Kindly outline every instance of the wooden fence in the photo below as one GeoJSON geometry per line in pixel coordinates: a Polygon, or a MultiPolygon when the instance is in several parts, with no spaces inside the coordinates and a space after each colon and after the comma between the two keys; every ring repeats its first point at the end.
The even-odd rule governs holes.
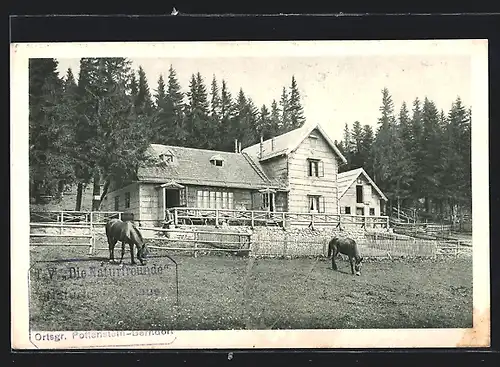
{"type": "MultiPolygon", "coordinates": [[[[148,247],[155,250],[181,251],[192,252],[196,257],[199,252],[219,252],[248,253],[251,251],[250,244],[250,234],[246,232],[173,229],[164,229],[156,227],[141,227],[141,231],[143,235],[144,239],[148,241],[148,247]],[[165,246],[166,243],[171,244],[177,244],[174,246],[165,246]]],[[[101,228],[97,231],[95,227],[97,225],[101,226],[103,223],[90,221],[81,224],[41,223],[30,223],[30,238],[36,238],[43,239],[45,242],[35,241],[30,241],[30,246],[85,246],[89,248],[89,256],[99,251],[108,251],[107,241],[104,233],[101,228]],[[62,242],[56,242],[55,238],[76,239],[84,239],[85,242],[74,242],[70,241],[62,242]],[[66,233],[70,230],[74,230],[79,229],[78,233],[66,233]],[[54,233],[53,228],[59,233],[54,233]]]]}
{"type": "Polygon", "coordinates": [[[313,227],[326,225],[331,226],[347,226],[352,225],[361,227],[384,228],[388,228],[389,224],[389,216],[367,216],[340,214],[322,213],[278,212],[226,209],[189,208],[179,207],[168,209],[166,213],[166,221],[171,222],[176,226],[181,224],[194,225],[198,224],[213,225],[218,227],[224,223],[230,225],[238,225],[254,227],[257,226],[275,226],[284,227],[288,225],[295,226],[309,226],[313,227]]]}

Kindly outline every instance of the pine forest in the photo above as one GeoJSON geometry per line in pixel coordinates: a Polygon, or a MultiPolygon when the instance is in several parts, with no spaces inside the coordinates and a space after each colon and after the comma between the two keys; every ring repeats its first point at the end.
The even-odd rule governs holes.
{"type": "MultiPolygon", "coordinates": [[[[30,194],[32,202],[38,202],[42,196],[58,197],[71,187],[77,187],[76,211],[81,207],[81,193],[86,186],[93,185],[103,199],[111,178],[118,182],[132,180],[139,164],[146,160],[145,149],[152,143],[234,152],[234,139],[240,141],[243,148],[258,142],[300,127],[306,122],[296,79],[290,74],[290,83],[276,92],[276,99],[258,107],[240,86],[233,86],[238,92],[232,95],[226,81],[217,79],[216,75],[206,76],[194,71],[187,86],[180,86],[174,66],[170,66],[156,82],[156,89],[150,89],[144,68],[133,69],[131,61],[125,58],[80,58],[80,71],[77,80],[69,68],[64,76],[59,76],[57,59],[29,59],[29,132],[30,194]]],[[[445,218],[471,212],[471,109],[463,104],[459,96],[451,96],[449,111],[438,110],[435,103],[425,96],[416,96],[414,100],[395,107],[389,90],[381,86],[379,120],[345,123],[343,136],[332,137],[349,163],[340,167],[340,172],[363,167],[388,198],[388,207],[412,208],[429,217],[445,218]]]]}

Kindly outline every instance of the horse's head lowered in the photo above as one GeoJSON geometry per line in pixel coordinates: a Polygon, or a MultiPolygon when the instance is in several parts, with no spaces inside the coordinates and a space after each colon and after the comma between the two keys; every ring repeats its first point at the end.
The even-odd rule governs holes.
{"type": "Polygon", "coordinates": [[[361,270],[363,258],[361,257],[357,258],[355,258],[355,263],[354,265],[355,273],[358,276],[362,275],[361,274],[361,270]]]}
{"type": "Polygon", "coordinates": [[[143,243],[142,246],[138,246],[137,251],[137,256],[140,261],[145,263],[146,261],[146,259],[149,255],[150,254],[149,249],[146,244],[147,243],[143,243]]]}

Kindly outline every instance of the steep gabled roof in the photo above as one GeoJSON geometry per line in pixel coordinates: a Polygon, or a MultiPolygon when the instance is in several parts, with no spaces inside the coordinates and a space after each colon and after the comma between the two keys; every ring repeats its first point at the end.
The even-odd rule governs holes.
{"type": "Polygon", "coordinates": [[[252,165],[243,154],[237,153],[171,146],[156,144],[151,144],[146,153],[157,160],[157,164],[143,164],[138,171],[138,181],[163,183],[167,181],[172,181],[182,184],[203,185],[238,188],[257,189],[277,186],[264,175],[256,169],[252,165]],[[159,156],[171,152],[174,156],[174,163],[163,163],[159,156]],[[223,160],[223,166],[212,165],[210,159],[223,160]]]}
{"type": "Polygon", "coordinates": [[[376,190],[383,200],[387,201],[388,199],[369,176],[363,168],[356,169],[337,174],[338,191],[339,193],[339,200],[357,179],[362,174],[372,186],[376,190]]]}
{"type": "Polygon", "coordinates": [[[242,151],[257,159],[261,162],[281,155],[287,155],[295,151],[306,138],[310,135],[313,130],[317,129],[338,157],[345,163],[347,163],[346,159],[321,127],[320,125],[305,125],[301,127],[290,131],[286,133],[264,141],[262,144],[262,156],[260,156],[260,143],[255,144],[244,149],[242,151]]]}

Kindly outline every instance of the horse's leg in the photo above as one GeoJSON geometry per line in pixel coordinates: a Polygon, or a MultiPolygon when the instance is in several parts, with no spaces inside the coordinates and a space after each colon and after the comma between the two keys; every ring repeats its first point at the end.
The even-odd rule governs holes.
{"type": "Polygon", "coordinates": [[[115,239],[108,237],[108,241],[109,257],[109,262],[112,263],[114,262],[114,249],[117,242],[115,239]]]}
{"type": "Polygon", "coordinates": [[[129,244],[130,248],[131,258],[131,264],[136,264],[134,257],[134,249],[135,245],[133,244],[129,244]]]}
{"type": "Polygon", "coordinates": [[[122,264],[125,250],[125,243],[126,242],[122,241],[122,248],[121,255],[120,264],[122,264]]]}
{"type": "Polygon", "coordinates": [[[335,257],[338,255],[338,251],[337,248],[334,247],[332,257],[332,269],[336,271],[337,270],[337,266],[335,261],[335,257]]]}
{"type": "Polygon", "coordinates": [[[355,274],[354,269],[354,258],[351,256],[349,256],[349,258],[351,269],[352,275],[354,275],[355,274]]]}

